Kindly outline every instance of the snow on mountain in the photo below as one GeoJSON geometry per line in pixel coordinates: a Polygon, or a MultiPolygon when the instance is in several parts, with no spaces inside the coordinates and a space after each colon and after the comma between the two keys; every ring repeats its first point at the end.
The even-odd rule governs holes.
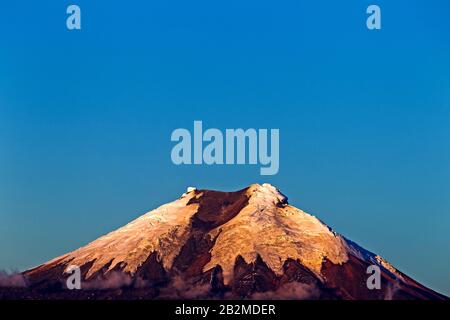
{"type": "Polygon", "coordinates": [[[335,264],[345,263],[348,259],[345,243],[341,237],[332,233],[328,227],[312,216],[287,204],[287,198],[271,185],[265,184],[261,186],[253,185],[246,191],[249,198],[249,204],[233,219],[211,231],[212,236],[217,236],[216,244],[213,249],[211,261],[205,266],[204,270],[219,265],[223,267],[225,283],[229,282],[232,277],[234,262],[239,254],[248,263],[255,262],[258,254],[268,266],[278,275],[282,274],[284,263],[289,259],[298,260],[322,279],[321,268],[324,258],[327,258],[335,264]]]}
{"type": "Polygon", "coordinates": [[[87,279],[106,266],[106,272],[110,271],[117,266],[121,267],[122,271],[133,274],[147,259],[152,252],[157,252],[165,268],[170,269],[175,258],[188,239],[191,218],[196,213],[198,205],[187,206],[188,201],[196,195],[192,192],[175,201],[162,206],[145,214],[121,228],[102,237],[81,248],[47,263],[49,265],[56,261],[63,264],[80,266],[93,263],[86,275],[87,279]]]}
{"type": "Polygon", "coordinates": [[[311,298],[326,299],[382,299],[388,296],[401,299],[440,299],[444,297],[426,288],[400,272],[382,258],[338,234],[317,218],[288,204],[287,197],[271,184],[253,184],[247,188],[234,192],[199,190],[191,187],[178,199],[149,212],[126,225],[74,251],[57,258],[24,273],[32,288],[50,286],[68,294],[64,289],[67,267],[75,265],[81,268],[85,288],[94,289],[100,281],[117,282],[110,279],[126,279],[119,284],[128,287],[128,295],[150,298],[173,296],[173,292],[188,292],[186,285],[194,292],[201,292],[208,297],[235,297],[275,296],[288,287],[290,292],[302,292],[301,298],[305,298],[304,292],[316,292],[311,298]],[[379,292],[369,290],[366,285],[367,269],[371,265],[378,265],[382,271],[382,281],[385,287],[379,292]]]}

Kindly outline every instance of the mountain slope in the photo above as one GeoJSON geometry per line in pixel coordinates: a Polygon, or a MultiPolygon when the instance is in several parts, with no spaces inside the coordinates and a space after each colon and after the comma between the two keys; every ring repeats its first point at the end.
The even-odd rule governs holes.
{"type": "MultiPolygon", "coordinates": [[[[380,257],[362,248],[333,231],[318,219],[288,204],[286,197],[273,186],[256,184],[236,192],[224,192],[205,190],[190,190],[179,199],[147,213],[119,229],[106,235],[79,249],[50,261],[24,273],[28,283],[26,298],[89,298],[100,299],[113,298],[128,299],[193,298],[318,299],[445,299],[445,297],[421,285],[397,270],[380,257]],[[66,290],[65,285],[68,275],[65,271],[72,265],[80,267],[82,276],[82,290],[66,290]],[[371,290],[367,289],[367,268],[371,265],[377,265],[381,271],[381,290],[371,290]]],[[[17,291],[17,295],[23,295],[23,291],[17,291]]]]}

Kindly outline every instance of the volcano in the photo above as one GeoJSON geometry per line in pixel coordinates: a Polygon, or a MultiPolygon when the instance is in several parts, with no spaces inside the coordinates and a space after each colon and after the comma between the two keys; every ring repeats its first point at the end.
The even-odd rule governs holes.
{"type": "Polygon", "coordinates": [[[423,286],[398,270],[379,256],[362,248],[339,234],[315,217],[288,204],[287,198],[271,184],[253,184],[247,188],[234,192],[223,192],[191,188],[178,199],[145,214],[121,228],[101,237],[87,245],[22,273],[27,287],[0,289],[0,298],[41,299],[301,299],[368,300],[401,299],[440,300],[448,298],[423,286]],[[82,285],[81,290],[69,290],[66,285],[69,276],[68,269],[72,266],[79,267],[82,285]],[[369,266],[376,266],[380,272],[380,288],[370,290],[367,284],[369,266]]]}

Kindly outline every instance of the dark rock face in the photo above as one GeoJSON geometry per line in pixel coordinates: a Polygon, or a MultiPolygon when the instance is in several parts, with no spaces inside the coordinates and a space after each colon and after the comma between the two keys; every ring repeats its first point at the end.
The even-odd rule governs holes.
{"type": "MultiPolygon", "coordinates": [[[[108,235],[99,248],[105,251],[77,251],[23,273],[28,286],[20,288],[0,288],[0,299],[149,299],[361,299],[365,300],[402,299],[448,299],[443,296],[423,286],[392,267],[380,263],[382,290],[368,290],[366,282],[368,277],[367,269],[372,263],[376,263],[375,255],[342,238],[336,236],[319,222],[294,208],[289,207],[286,198],[272,187],[253,186],[236,192],[198,191],[190,193],[184,207],[177,202],[176,208],[197,208],[188,221],[188,229],[177,225],[166,233],[174,238],[164,238],[164,248],[170,247],[171,242],[180,243],[170,264],[164,263],[166,256],[160,251],[153,251],[130,272],[125,271],[135,260],[126,258],[128,253],[120,251],[118,255],[126,257],[118,263],[110,251],[117,249],[117,243],[129,241],[128,232],[133,232],[133,237],[140,232],[146,233],[144,239],[157,244],[160,239],[153,239],[153,229],[144,229],[154,221],[147,216],[135,229],[133,224],[117,234],[108,235]],[[221,247],[236,253],[235,258],[207,267],[213,256],[222,252],[213,252],[227,224],[242,215],[257,215],[257,223],[267,223],[265,211],[274,216],[275,222],[300,214],[305,216],[304,220],[307,225],[299,234],[310,232],[310,228],[316,228],[311,239],[319,243],[300,243],[301,253],[312,246],[317,249],[331,241],[340,251],[345,250],[346,259],[341,263],[333,263],[325,254],[318,272],[306,258],[318,259],[310,253],[300,258],[285,258],[265,249],[259,254],[259,243],[240,230],[235,235],[243,239],[236,247],[221,247]],[[82,283],[82,290],[68,290],[66,284],[69,275],[64,272],[74,259],[85,261],[80,267],[82,283]],[[238,253],[243,247],[247,248],[251,244],[255,248],[255,258],[249,260],[238,253]],[[89,273],[104,254],[111,258],[93,273],[89,273]],[[232,264],[232,276],[227,282],[225,265],[232,264]],[[270,268],[278,260],[280,268],[270,268]],[[321,233],[330,238],[323,240],[321,233]],[[178,238],[187,234],[182,242],[178,238]],[[356,257],[355,250],[360,253],[356,257]],[[97,258],[91,259],[92,254],[97,258]]],[[[291,235],[294,231],[284,220],[280,225],[287,230],[276,230],[282,237],[291,235]]],[[[133,256],[142,256],[148,246],[146,241],[141,249],[132,247],[133,256]]],[[[294,257],[299,249],[288,248],[294,257]]],[[[262,245],[267,241],[262,236],[262,245]]],[[[293,226],[299,227],[296,221],[293,226]]],[[[165,215],[160,220],[164,222],[165,215]]]]}
{"type": "Polygon", "coordinates": [[[222,225],[236,216],[248,203],[248,197],[245,193],[246,189],[236,192],[220,192],[207,190],[203,192],[201,198],[194,198],[189,201],[187,205],[198,203],[199,207],[197,212],[193,218],[193,222],[192,224],[195,229],[206,231],[212,230],[218,226],[222,225]]]}
{"type": "Polygon", "coordinates": [[[247,264],[243,258],[239,256],[236,260],[234,270],[234,279],[232,285],[232,291],[241,298],[249,298],[253,293],[258,292],[274,291],[277,287],[278,279],[276,275],[263,261],[259,255],[255,262],[247,264]]]}

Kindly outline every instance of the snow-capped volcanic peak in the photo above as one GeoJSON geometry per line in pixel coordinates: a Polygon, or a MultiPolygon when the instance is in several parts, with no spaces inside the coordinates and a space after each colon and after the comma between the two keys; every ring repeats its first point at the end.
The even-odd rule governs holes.
{"type": "Polygon", "coordinates": [[[233,270],[236,259],[240,256],[248,263],[254,263],[258,256],[277,274],[282,274],[284,264],[288,259],[297,260],[322,279],[321,269],[324,258],[335,264],[347,263],[349,251],[362,257],[354,246],[349,246],[344,239],[315,217],[289,205],[286,197],[275,187],[266,183],[261,185],[255,183],[243,190],[232,193],[216,192],[189,187],[180,199],[162,206],[145,214],[121,228],[106,235],[77,250],[49,262],[50,265],[56,260],[60,263],[79,266],[91,265],[86,275],[86,280],[100,271],[106,273],[116,268],[132,274],[147,260],[152,253],[156,253],[166,270],[170,270],[176,257],[196,229],[192,223],[199,219],[210,223],[216,219],[203,219],[204,210],[220,210],[216,212],[208,212],[209,215],[232,215],[216,226],[207,231],[207,235],[214,240],[214,245],[210,251],[211,259],[203,267],[204,272],[219,265],[223,270],[225,285],[233,278],[233,270]],[[236,212],[228,212],[235,203],[224,201],[219,208],[210,208],[202,202],[210,202],[210,192],[216,193],[213,200],[222,201],[221,197],[234,194],[245,201],[236,212]]]}
{"type": "MultiPolygon", "coordinates": [[[[38,284],[48,280],[67,276],[65,272],[69,266],[79,266],[82,270],[83,281],[91,284],[100,279],[106,279],[117,272],[128,277],[126,283],[137,288],[153,288],[143,292],[144,296],[157,297],[167,290],[164,286],[170,283],[179,289],[179,280],[202,284],[209,283],[211,297],[219,297],[226,292],[231,298],[248,297],[256,292],[283,291],[286,284],[301,283],[324,298],[340,298],[344,299],[369,298],[379,299],[401,291],[401,297],[427,298],[440,296],[401,273],[385,260],[338,234],[317,218],[288,204],[287,197],[271,184],[253,184],[246,188],[235,192],[224,192],[198,189],[191,187],[178,199],[143,215],[123,227],[103,236],[83,247],[23,273],[31,283],[38,284]],[[379,266],[383,273],[383,280],[392,287],[381,292],[368,291],[366,285],[367,267],[374,264],[379,266]]],[[[304,292],[304,287],[294,292],[304,292]]]]}

